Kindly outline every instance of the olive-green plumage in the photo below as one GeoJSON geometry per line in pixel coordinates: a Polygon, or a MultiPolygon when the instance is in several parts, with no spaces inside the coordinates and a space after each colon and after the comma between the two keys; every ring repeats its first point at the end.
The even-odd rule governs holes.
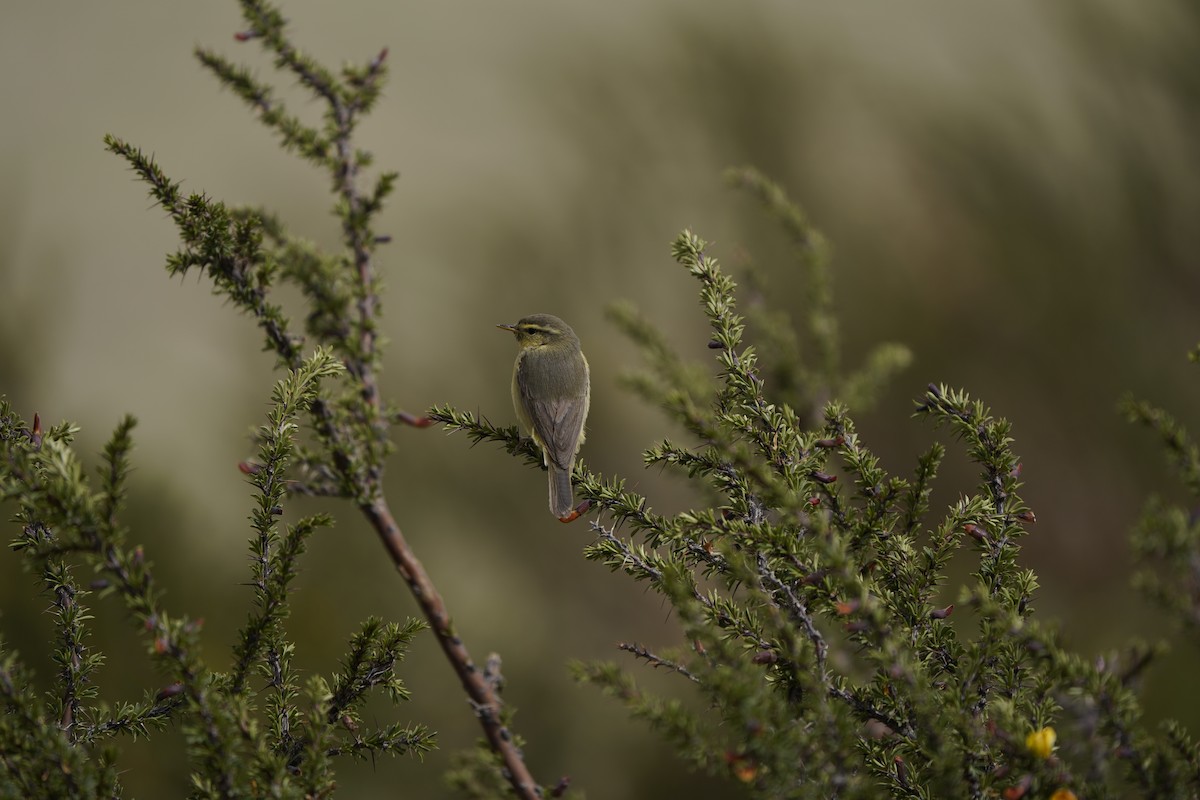
{"type": "Polygon", "coordinates": [[[514,367],[512,386],[514,408],[520,420],[542,450],[549,475],[549,501],[551,513],[561,519],[571,516],[574,505],[571,475],[576,455],[585,438],[584,426],[590,403],[589,367],[575,332],[559,318],[546,314],[535,314],[522,319],[514,325],[496,326],[514,333],[520,349],[514,367]]]}

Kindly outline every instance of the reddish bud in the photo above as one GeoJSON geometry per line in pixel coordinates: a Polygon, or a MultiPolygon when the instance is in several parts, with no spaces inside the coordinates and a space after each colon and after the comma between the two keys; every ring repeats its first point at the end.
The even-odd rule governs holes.
{"type": "Polygon", "coordinates": [[[724,344],[719,341],[715,340],[710,340],[707,344],[707,348],[716,350],[724,348],[724,344]]]}
{"type": "Polygon", "coordinates": [[[742,783],[750,783],[757,777],[758,771],[758,767],[751,762],[746,761],[734,768],[735,775],[742,783]]]}
{"type": "Polygon", "coordinates": [[[35,448],[40,448],[43,439],[41,422],[39,414],[35,412],[31,431],[30,432],[30,440],[35,448]]]}
{"type": "Polygon", "coordinates": [[[818,447],[825,448],[832,448],[842,446],[845,442],[845,436],[840,434],[835,437],[817,440],[814,444],[818,447]]]}
{"type": "Polygon", "coordinates": [[[932,619],[941,620],[948,618],[954,612],[954,605],[952,604],[944,608],[932,610],[929,615],[932,619]]]}
{"type": "Polygon", "coordinates": [[[1028,523],[1036,523],[1036,516],[1032,510],[1026,510],[1017,514],[1016,517],[1023,522],[1028,523]]]}
{"type": "Polygon", "coordinates": [[[962,526],[965,533],[978,541],[983,542],[986,538],[986,532],[978,526],[972,523],[967,523],[962,526]]]}
{"type": "Polygon", "coordinates": [[[761,650],[752,657],[752,662],[759,665],[776,663],[778,660],[778,654],[771,650],[761,650]]]}
{"type": "Polygon", "coordinates": [[[160,701],[179,695],[183,690],[183,685],[180,683],[173,683],[160,690],[156,695],[156,700],[160,701]]]}
{"type": "Polygon", "coordinates": [[[748,756],[732,751],[725,751],[724,758],[729,765],[736,778],[744,783],[748,783],[752,781],[757,777],[758,771],[758,767],[748,756]]]}
{"type": "Polygon", "coordinates": [[[815,508],[821,504],[821,498],[818,496],[812,496],[806,501],[809,506],[815,508]]]}
{"type": "Polygon", "coordinates": [[[1028,792],[1032,784],[1032,777],[1026,773],[1016,785],[1006,788],[1002,794],[1005,800],[1021,800],[1028,792]]]}
{"type": "Polygon", "coordinates": [[[801,582],[804,585],[815,585],[821,581],[829,574],[830,570],[825,568],[813,572],[804,577],[801,582]]]}
{"type": "Polygon", "coordinates": [[[861,604],[859,600],[855,599],[847,602],[839,602],[835,603],[835,609],[837,614],[844,616],[851,614],[859,608],[861,604]]]}
{"type": "Polygon", "coordinates": [[[246,31],[237,32],[233,35],[235,40],[241,42],[247,42],[262,35],[258,32],[253,30],[248,30],[246,31]]]}
{"type": "Polygon", "coordinates": [[[818,471],[813,471],[810,475],[811,478],[822,484],[830,484],[835,482],[838,480],[838,476],[818,471]]]}
{"type": "Polygon", "coordinates": [[[566,792],[571,782],[570,776],[562,776],[551,790],[550,793],[550,797],[555,798],[561,798],[566,792]]]}
{"type": "Polygon", "coordinates": [[[263,469],[263,465],[248,461],[243,461],[238,463],[237,467],[243,474],[250,475],[254,475],[259,473],[263,469]]]}
{"type": "Polygon", "coordinates": [[[398,422],[414,427],[421,428],[429,427],[435,424],[434,420],[423,415],[416,415],[402,411],[397,411],[393,413],[393,419],[398,422]]]}

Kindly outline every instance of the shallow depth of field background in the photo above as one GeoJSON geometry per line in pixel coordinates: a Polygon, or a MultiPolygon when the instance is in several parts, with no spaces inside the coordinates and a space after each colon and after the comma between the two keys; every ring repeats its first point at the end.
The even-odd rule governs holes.
{"type": "MultiPolygon", "coordinates": [[[[669,242],[686,225],[716,243],[714,251],[732,271],[747,253],[769,272],[773,305],[802,315],[806,299],[780,235],[748,200],[722,187],[721,168],[753,163],[782,183],[835,244],[836,297],[849,365],[885,339],[909,344],[916,359],[858,424],[889,469],[906,475],[934,436],[950,445],[935,511],[970,489],[973,471],[952,439],[909,414],[928,381],[964,387],[1013,422],[1029,503],[1039,517],[1023,554],[1044,585],[1034,604],[1085,654],[1170,630],[1131,590],[1127,534],[1150,492],[1181,499],[1152,436],[1121,421],[1113,406],[1126,389],[1166,406],[1200,429],[1200,374],[1183,356],[1200,337],[1200,148],[1200,12],[1184,0],[927,4],[685,1],[386,3],[285,2],[296,43],[333,65],[390,49],[391,80],[359,143],[403,176],[379,227],[394,238],[377,259],[385,279],[386,393],[414,412],[444,401],[511,423],[508,383],[515,344],[491,326],[540,310],[560,314],[578,330],[593,369],[593,409],[584,456],[594,469],[623,474],[663,512],[686,507],[692,498],[680,477],[642,470],[640,450],[675,429],[616,385],[637,354],[603,317],[608,303],[633,298],[691,358],[711,360],[693,281],[669,259],[669,242]]],[[[228,203],[269,205],[311,239],[337,244],[323,176],[277,149],[271,135],[191,57],[194,44],[212,46],[275,76],[256,46],[233,41],[241,20],[234,2],[127,1],[101,4],[8,4],[0,12],[0,318],[0,390],[28,417],[79,422],[81,448],[95,453],[123,412],[139,417],[128,520],[168,589],[167,608],[206,619],[208,656],[221,666],[244,614],[249,490],[238,470],[274,382],[256,330],[197,279],[169,280],[161,265],[177,241],[171,224],[100,139],[111,132],[153,152],[171,177],[228,203]]],[[[616,652],[616,641],[677,645],[670,612],[642,587],[579,558],[588,525],[561,526],[546,513],[544,477],[494,449],[429,430],[398,429],[389,487],[398,518],[443,593],[475,658],[499,649],[533,773],[549,784],[566,773],[593,798],[729,795],[732,784],[695,776],[621,707],[567,678],[568,659],[620,658],[653,688],[687,690],[616,652]]],[[[357,622],[370,613],[399,619],[417,610],[371,534],[348,505],[333,505],[338,526],[317,536],[298,582],[292,624],[303,670],[330,672],[357,622]]],[[[440,732],[442,749],[424,759],[345,765],[338,776],[345,797],[440,796],[448,756],[477,739],[478,728],[432,637],[423,635],[402,670],[415,698],[398,712],[379,703],[367,718],[421,720],[440,732]]],[[[103,696],[113,702],[162,683],[113,599],[97,601],[103,696]]],[[[14,555],[0,553],[0,632],[45,677],[49,620],[14,555]]],[[[121,764],[131,797],[180,796],[188,790],[177,733],[129,747],[121,764]]],[[[1148,674],[1147,708],[1200,726],[1195,647],[1183,641],[1148,674]]],[[[319,111],[284,75],[283,92],[301,114],[319,111]]]]}

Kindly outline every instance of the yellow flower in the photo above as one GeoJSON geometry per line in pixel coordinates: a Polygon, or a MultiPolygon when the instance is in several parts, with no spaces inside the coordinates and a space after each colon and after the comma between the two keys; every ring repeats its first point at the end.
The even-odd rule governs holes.
{"type": "Polygon", "coordinates": [[[1077,800],[1077,796],[1070,790],[1066,788],[1060,788],[1051,795],[1050,800],[1077,800]]]}
{"type": "Polygon", "coordinates": [[[1027,734],[1025,742],[1026,748],[1036,757],[1044,759],[1049,757],[1055,749],[1056,733],[1052,727],[1045,727],[1027,734]]]}

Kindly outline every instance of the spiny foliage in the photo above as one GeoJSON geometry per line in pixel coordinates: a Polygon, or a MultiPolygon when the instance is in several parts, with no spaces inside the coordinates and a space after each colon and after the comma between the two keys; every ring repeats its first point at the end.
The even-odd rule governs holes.
{"type": "Polygon", "coordinates": [[[168,612],[144,549],[127,544],[130,534],[120,521],[134,420],[123,419],[107,444],[98,481],[89,481],[71,444],[75,429],[65,423],[43,432],[38,421],[28,426],[0,399],[0,500],[14,505],[21,532],[12,544],[52,597],[57,630],[55,691],[43,698],[14,652],[0,648],[0,697],[7,712],[0,717],[5,769],[0,774],[0,796],[114,797],[120,795],[114,740],[117,735],[145,736],[173,720],[184,732],[192,767],[193,794],[199,797],[322,797],[333,791],[331,758],[341,754],[424,752],[433,738],[421,725],[392,725],[361,735],[357,730],[358,713],[371,689],[382,688],[398,701],[407,697],[394,669],[421,623],[387,624],[369,619],[351,643],[351,656],[331,682],[315,677],[302,689],[289,665],[295,646],[286,636],[287,596],[308,536],[330,521],[318,515],[281,527],[285,471],[295,452],[297,419],[315,401],[321,381],[337,375],[343,368],[328,350],[319,350],[276,384],[267,423],[258,432],[260,464],[250,477],[257,497],[251,517],[252,582],[255,601],[227,673],[213,669],[199,651],[200,621],[168,612]],[[80,602],[94,590],[119,598],[145,642],[147,654],[167,682],[140,701],[111,708],[99,700],[93,673],[104,657],[88,643],[88,609],[80,602]],[[73,575],[79,565],[101,575],[85,589],[73,575]]]}
{"type": "Polygon", "coordinates": [[[376,381],[382,362],[378,325],[381,285],[372,261],[375,250],[389,238],[374,233],[375,218],[399,177],[395,172],[380,173],[367,190],[359,186],[373,156],[351,144],[358,124],[377,101],[386,72],[386,49],[362,66],[348,65],[337,74],[298,49],[285,34],[285,20],[277,8],[259,0],[240,0],[248,28],[236,38],[260,42],[280,70],[290,74],[320,102],[323,109],[321,124],[311,124],[291,113],[272,88],[248,69],[207,48],[196,48],[198,61],[256,112],[261,122],[278,135],[281,145],[329,175],[336,217],[341,221],[344,252],[326,253],[309,241],[292,233],[280,218],[263,208],[233,207],[200,193],[186,194],[150,156],[114,135],[105,136],[107,149],[124,159],[149,188],[151,197],[165,209],[179,230],[183,248],[168,257],[167,270],[173,275],[199,270],[213,282],[214,290],[253,318],[263,333],[265,349],[275,352],[282,367],[297,370],[309,341],[329,349],[348,367],[335,390],[312,406],[316,447],[302,446],[299,464],[304,480],[293,485],[292,492],[351,498],[363,504],[380,495],[384,460],[391,451],[390,426],[398,412],[382,405],[376,381]],[[309,309],[301,336],[275,297],[282,283],[298,287],[309,309]]]}
{"type": "Polygon", "coordinates": [[[297,646],[286,633],[290,591],[309,538],[332,521],[323,514],[281,524],[287,495],[304,493],[348,497],[364,505],[379,498],[393,412],[380,402],[375,377],[381,364],[377,322],[380,286],[370,259],[382,240],[371,226],[397,175],[381,173],[368,191],[359,187],[371,156],[351,146],[356,125],[380,96],[386,50],[362,66],[348,66],[336,74],[297,49],[285,34],[282,14],[266,1],[241,0],[247,29],[236,38],[260,41],[277,65],[324,103],[322,122],[313,126],[292,114],[252,72],[209,50],[197,49],[199,61],[259,113],[284,146],[329,173],[345,251],[329,255],[288,231],[280,220],[262,209],[232,208],[201,193],[186,194],[149,156],[113,135],[105,138],[107,148],[128,162],[178,228],[183,246],[166,260],[172,276],[198,271],[211,280],[215,291],[254,319],[286,375],[276,385],[266,423],[256,433],[258,457],[241,465],[255,491],[250,541],[252,604],[226,672],[215,671],[199,650],[200,621],[168,612],[146,555],[120,521],[134,420],[123,419],[107,445],[99,481],[89,481],[71,444],[75,429],[66,423],[44,432],[37,418],[29,425],[0,400],[0,499],[14,507],[21,533],[13,544],[50,596],[57,629],[55,690],[44,698],[34,689],[33,678],[14,652],[0,646],[0,796],[115,797],[122,792],[115,763],[117,735],[145,736],[171,722],[184,732],[192,770],[192,794],[199,797],[325,797],[334,789],[333,758],[425,752],[435,739],[422,725],[362,726],[360,711],[371,690],[382,689],[396,703],[408,697],[395,669],[422,623],[367,620],[351,640],[341,671],[329,678],[314,676],[302,683],[291,666],[297,646]],[[138,702],[109,707],[101,701],[94,677],[104,657],[90,640],[86,599],[94,592],[119,598],[166,683],[138,702]],[[302,337],[275,298],[281,281],[299,286],[310,309],[302,337]],[[75,575],[81,565],[102,575],[83,585],[75,575]]]}
{"type": "MultiPolygon", "coordinates": [[[[1169,413],[1146,402],[1126,395],[1119,406],[1130,422],[1142,424],[1155,432],[1165,448],[1168,459],[1193,504],[1191,508],[1169,503],[1159,497],[1151,497],[1134,532],[1132,542],[1139,567],[1133,583],[1157,604],[1166,610],[1194,636],[1200,631],[1200,521],[1195,506],[1200,500],[1200,450],[1184,426],[1169,413]]],[[[1189,360],[1200,364],[1200,344],[1189,355],[1189,360]]]]}
{"type": "MultiPolygon", "coordinates": [[[[877,384],[903,359],[872,359],[874,373],[848,381],[838,378],[835,327],[828,322],[827,251],[798,209],[758,174],[744,169],[732,177],[762,198],[796,244],[800,265],[812,275],[815,306],[806,328],[819,344],[818,369],[793,369],[783,392],[767,384],[763,374],[781,374],[778,364],[762,364],[736,305],[735,286],[701,238],[686,230],[675,240],[671,256],[698,282],[701,306],[710,323],[718,370],[715,382],[665,346],[665,339],[627,304],[612,315],[643,349],[650,368],[627,383],[683,426],[689,440],[664,439],[645,451],[645,464],[666,466],[684,475],[705,505],[671,515],[657,514],[648,498],[577,463],[575,491],[598,511],[586,557],[647,585],[670,601],[687,647],[657,650],[625,642],[620,649],[678,676],[704,703],[652,696],[615,663],[576,664],[576,677],[605,691],[658,731],[700,770],[728,775],[762,797],[935,798],[1194,796],[1200,791],[1200,760],[1186,732],[1176,725],[1147,731],[1132,684],[1153,653],[1139,646],[1092,663],[1074,654],[1034,614],[1035,575],[1019,563],[1020,545],[1035,517],[1020,497],[1020,463],[1012,449],[1011,426],[961,391],[931,384],[917,403],[916,414],[952,431],[980,472],[976,490],[939,515],[930,514],[930,491],[945,449],[937,442],[918,458],[911,478],[889,475],[859,436],[843,402],[827,401],[815,426],[781,395],[809,402],[828,391],[877,384]],[[947,585],[951,559],[972,561],[971,580],[955,589],[947,585]]],[[[446,406],[430,415],[475,441],[495,441],[530,465],[541,465],[535,446],[517,432],[446,406]]],[[[758,320],[789,329],[763,334],[777,343],[796,340],[785,317],[760,315],[758,320]]],[[[799,359],[790,349],[773,348],[775,358],[799,359]]]]}

